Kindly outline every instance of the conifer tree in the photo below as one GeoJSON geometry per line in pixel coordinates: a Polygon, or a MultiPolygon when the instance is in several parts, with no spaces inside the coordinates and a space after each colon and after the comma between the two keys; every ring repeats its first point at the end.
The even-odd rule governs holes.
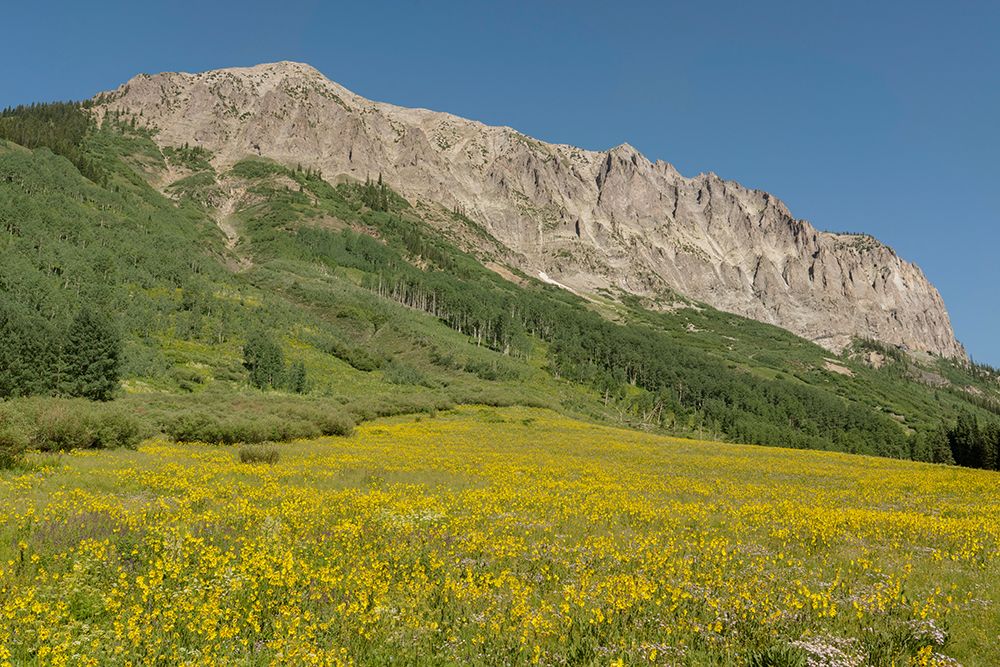
{"type": "Polygon", "coordinates": [[[257,331],[249,335],[243,349],[244,359],[244,367],[248,370],[250,383],[259,389],[276,388],[281,385],[284,372],[284,357],[281,349],[275,341],[264,331],[257,331]]]}
{"type": "Polygon", "coordinates": [[[306,393],[307,389],[307,377],[304,362],[298,361],[292,364],[289,369],[287,383],[288,389],[296,393],[301,394],[306,393]]]}
{"type": "Polygon", "coordinates": [[[112,398],[119,385],[123,342],[120,334],[108,316],[84,308],[78,314],[68,330],[59,363],[61,374],[61,392],[67,395],[105,401],[112,398]]]}
{"type": "Polygon", "coordinates": [[[943,426],[928,433],[926,437],[931,455],[930,461],[936,463],[951,464],[952,466],[955,462],[949,442],[948,434],[943,426]]]}

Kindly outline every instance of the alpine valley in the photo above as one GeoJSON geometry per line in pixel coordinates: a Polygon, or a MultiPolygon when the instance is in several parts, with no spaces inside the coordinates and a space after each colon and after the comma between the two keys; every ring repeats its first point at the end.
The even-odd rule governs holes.
{"type": "Polygon", "coordinates": [[[869,235],[819,231],[772,196],[709,173],[690,177],[623,144],[602,152],[540,142],[509,128],[365,100],[303,63],[278,63],[197,73],[144,74],[82,102],[40,103],[0,111],[0,665],[278,664],[369,665],[1000,665],[1000,485],[1000,373],[969,359],[952,329],[942,298],[918,268],[869,235]]]}
{"type": "MultiPolygon", "coordinates": [[[[344,423],[380,414],[472,402],[541,405],[610,423],[745,442],[861,452],[909,458],[951,460],[944,434],[960,413],[990,423],[1000,407],[996,373],[968,361],[952,330],[941,296],[917,268],[868,235],[825,233],[794,217],[776,197],[708,174],[688,178],[624,145],[600,152],[540,142],[509,128],[488,126],[451,115],[366,101],[306,65],[282,62],[194,74],[141,75],[84,103],[9,108],[0,119],[3,240],[0,273],[4,335],[2,396],[85,395],[141,406],[155,428],[179,437],[238,441],[274,435],[231,404],[248,390],[280,390],[286,401],[335,405],[344,423]],[[68,333],[83,311],[104,325],[79,324],[78,337],[104,326],[122,336],[116,360],[125,392],[96,378],[65,378],[68,333]]],[[[996,454],[961,451],[958,462],[993,467],[996,454]]],[[[314,415],[297,419],[304,435],[324,421],[314,415]]]]}

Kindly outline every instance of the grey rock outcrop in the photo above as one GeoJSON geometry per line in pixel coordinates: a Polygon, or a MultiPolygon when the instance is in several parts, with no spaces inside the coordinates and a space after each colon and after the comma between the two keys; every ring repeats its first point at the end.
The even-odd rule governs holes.
{"type": "Polygon", "coordinates": [[[794,216],[772,195],[705,173],[688,179],[664,161],[651,162],[628,144],[600,152],[538,141],[507,127],[493,127],[440,112],[404,108],[365,99],[329,80],[309,65],[284,62],[194,74],[170,73],[137,76],[116,90],[98,97],[95,113],[123,110],[156,129],[156,141],[164,145],[196,144],[211,150],[220,169],[250,155],[262,155],[284,163],[321,169],[326,179],[383,175],[387,182],[410,199],[463,210],[508,248],[520,269],[583,292],[610,287],[672,303],[671,290],[726,311],[775,324],[838,352],[854,337],[870,338],[920,351],[964,359],[965,352],[955,338],[943,300],[918,267],[869,236],[827,233],[794,216]]]}

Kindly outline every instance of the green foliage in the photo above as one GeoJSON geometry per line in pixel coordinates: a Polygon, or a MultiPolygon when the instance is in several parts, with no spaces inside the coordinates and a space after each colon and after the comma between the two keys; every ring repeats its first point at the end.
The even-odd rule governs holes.
{"type": "Polygon", "coordinates": [[[52,322],[0,297],[0,398],[56,393],[99,400],[110,400],[119,385],[123,340],[108,316],[97,314],[86,308],[78,313],[65,331],[56,329],[52,322]]]}
{"type": "Polygon", "coordinates": [[[212,172],[202,171],[193,174],[172,183],[167,190],[171,195],[180,197],[204,206],[210,202],[212,195],[216,189],[217,181],[212,172]]]}
{"type": "Polygon", "coordinates": [[[382,367],[384,360],[360,346],[350,344],[328,336],[314,339],[313,343],[323,352],[342,360],[357,370],[367,372],[373,371],[382,367]]]}
{"type": "Polygon", "coordinates": [[[229,173],[240,178],[249,179],[258,179],[278,175],[290,175],[290,170],[277,163],[267,159],[261,158],[247,158],[236,163],[229,173]]]}
{"type": "MultiPolygon", "coordinates": [[[[743,441],[947,461],[953,448],[942,444],[941,422],[952,422],[964,407],[982,421],[1000,405],[994,374],[986,368],[920,364],[893,348],[877,348],[888,363],[874,370],[856,360],[879,345],[865,342],[837,360],[850,374],[831,374],[825,367],[829,352],[782,330],[698,305],[658,314],[634,297],[587,301],[524,276],[521,285],[508,282],[459,249],[381,180],[332,186],[313,170],[294,169],[257,157],[238,162],[228,174],[214,175],[204,151],[186,146],[160,150],[143,129],[112,113],[101,127],[66,128],[66,136],[104,175],[100,186],[81,177],[78,169],[48,151],[0,147],[0,397],[72,392],[108,397],[72,377],[63,342],[79,312],[114,313],[123,343],[117,364],[130,393],[118,400],[141,410],[170,395],[163,407],[149,408],[151,422],[176,438],[220,442],[252,442],[320,434],[332,430],[316,412],[327,411],[349,421],[408,411],[434,412],[460,402],[544,404],[593,418],[672,432],[743,441]],[[228,219],[240,235],[236,251],[246,255],[240,272],[229,272],[219,258],[232,259],[233,250],[206,211],[221,182],[242,178],[254,201],[228,219]],[[196,172],[170,187],[171,201],[150,187],[145,177],[170,163],[196,172]],[[267,401],[311,414],[290,416],[242,395],[248,378],[254,387],[302,394],[293,398],[269,392],[267,401]],[[925,385],[927,373],[945,380],[939,389],[925,385]],[[179,401],[186,392],[195,403],[179,401]]],[[[104,338],[81,324],[76,348],[94,351],[104,338]]]]}
{"type": "Polygon", "coordinates": [[[286,381],[288,390],[298,394],[303,394],[307,392],[308,388],[307,372],[304,363],[300,361],[295,361],[288,367],[286,381]]]}
{"type": "Polygon", "coordinates": [[[911,460],[947,464],[955,464],[955,460],[953,455],[949,438],[949,432],[943,425],[938,428],[928,431],[914,432],[911,441],[911,460]]]}
{"type": "Polygon", "coordinates": [[[746,666],[751,667],[802,667],[808,664],[806,657],[802,651],[784,642],[772,641],[763,648],[751,650],[746,660],[746,666]]]}
{"type": "Polygon", "coordinates": [[[204,405],[183,410],[172,409],[162,418],[161,427],[166,434],[178,441],[220,444],[255,443],[317,437],[324,435],[349,435],[353,429],[353,421],[340,410],[320,404],[269,401],[266,405],[254,404],[254,409],[242,402],[234,404],[223,401],[213,405],[204,405]]]}
{"type": "Polygon", "coordinates": [[[384,212],[388,211],[390,206],[390,192],[387,186],[383,182],[381,172],[378,177],[377,184],[367,180],[364,186],[360,190],[360,198],[364,205],[373,211],[384,212]]]}
{"type": "Polygon", "coordinates": [[[204,148],[199,146],[190,147],[187,143],[179,147],[168,146],[163,148],[163,154],[166,159],[171,165],[184,167],[192,171],[211,171],[212,169],[210,162],[211,156],[211,152],[204,148]]]}
{"type": "MultiPolygon", "coordinates": [[[[195,219],[148,188],[136,173],[113,156],[126,138],[102,131],[87,140],[102,144],[102,160],[118,190],[100,188],[84,180],[71,165],[44,152],[31,153],[0,148],[0,327],[19,331],[15,342],[4,341],[0,347],[21,349],[14,356],[26,361],[16,375],[19,389],[1,388],[5,396],[53,392],[55,339],[63,336],[82,307],[97,313],[117,312],[116,328],[135,341],[170,326],[177,310],[173,289],[194,283],[209,284],[225,272],[207,253],[204,232],[215,225],[195,219]]],[[[192,316],[200,317],[203,331],[223,338],[242,325],[224,318],[231,305],[214,300],[192,316]]],[[[0,364],[11,358],[0,349],[0,364]]]]}
{"type": "Polygon", "coordinates": [[[22,415],[8,404],[0,403],[0,470],[12,468],[18,465],[22,460],[23,455],[29,444],[29,425],[22,415]]]}
{"type": "Polygon", "coordinates": [[[388,363],[383,370],[384,376],[387,381],[393,384],[402,385],[420,385],[433,387],[425,375],[415,368],[398,360],[394,360],[388,363]]]}
{"type": "Polygon", "coordinates": [[[82,146],[85,136],[93,128],[93,122],[78,102],[56,102],[6,108],[0,114],[0,139],[5,139],[31,149],[44,147],[72,162],[84,176],[95,182],[106,182],[105,175],[86,154],[82,146]]]}
{"type": "Polygon", "coordinates": [[[265,464],[272,465],[278,462],[279,458],[279,451],[272,445],[268,446],[260,445],[258,446],[245,446],[240,448],[238,456],[241,463],[248,464],[265,464]]]}
{"type": "Polygon", "coordinates": [[[47,451],[65,451],[76,449],[134,448],[139,442],[150,434],[150,427],[144,420],[122,406],[109,403],[93,402],[81,399],[41,398],[17,399],[10,404],[30,426],[28,430],[28,440],[32,448],[47,451]]]}
{"type": "Polygon", "coordinates": [[[66,395],[104,401],[110,400],[119,385],[123,342],[120,334],[106,315],[99,315],[86,308],[80,311],[69,327],[59,360],[61,371],[61,392],[66,395]]]}
{"type": "Polygon", "coordinates": [[[249,374],[250,383],[259,389],[280,388],[284,377],[284,357],[281,348],[266,331],[256,331],[249,335],[243,347],[243,363],[249,374]]]}
{"type": "Polygon", "coordinates": [[[49,321],[19,304],[10,302],[0,295],[0,398],[49,393],[55,389],[59,351],[59,335],[49,321]]]}
{"type": "Polygon", "coordinates": [[[510,363],[506,363],[502,360],[492,359],[488,361],[480,359],[469,359],[462,367],[466,372],[474,374],[481,379],[489,381],[508,380],[517,380],[521,379],[522,375],[518,368],[510,363]]]}
{"type": "Polygon", "coordinates": [[[990,470],[1000,469],[998,465],[998,450],[1000,450],[1000,424],[994,421],[981,423],[971,411],[964,411],[959,414],[955,425],[947,431],[947,439],[954,462],[959,465],[990,470]]]}

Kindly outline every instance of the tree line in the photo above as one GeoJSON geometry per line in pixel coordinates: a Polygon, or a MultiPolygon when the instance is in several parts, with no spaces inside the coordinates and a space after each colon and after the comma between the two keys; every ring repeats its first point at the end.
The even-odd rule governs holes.
{"type": "Polygon", "coordinates": [[[45,147],[69,160],[87,178],[96,183],[106,183],[106,175],[96,162],[87,155],[82,146],[85,135],[95,124],[79,102],[55,102],[51,103],[37,103],[6,108],[0,112],[0,137],[31,149],[45,147]]]}
{"type": "Polygon", "coordinates": [[[550,370],[556,375],[594,387],[609,403],[613,402],[650,425],[703,433],[742,442],[845,451],[910,458],[912,448],[908,437],[892,419],[819,389],[780,379],[767,379],[729,368],[723,361],[687,348],[651,327],[639,323],[617,324],[586,308],[577,298],[546,286],[520,288],[496,276],[464,254],[422,234],[418,227],[386,213],[377,213],[381,239],[351,231],[299,229],[296,236],[313,258],[334,266],[347,266],[365,271],[363,285],[380,296],[434,315],[448,326],[475,339],[476,343],[508,355],[527,356],[535,338],[547,343],[550,370]],[[406,260],[411,256],[420,260],[421,269],[406,260]]]}
{"type": "Polygon", "coordinates": [[[952,462],[963,466],[991,470],[1000,470],[1000,423],[993,421],[981,422],[972,412],[961,412],[958,417],[954,426],[937,435],[938,441],[945,438],[952,458],[952,462]]]}
{"type": "Polygon", "coordinates": [[[601,393],[607,403],[614,402],[649,424],[731,439],[739,442],[844,451],[988,468],[996,459],[998,429],[992,426],[970,427],[971,414],[961,417],[957,425],[908,434],[889,416],[820,389],[783,378],[764,378],[733,368],[721,360],[688,348],[644,323],[614,323],[585,307],[577,298],[545,286],[521,289],[495,276],[473,259],[399,215],[392,205],[384,212],[369,203],[372,192],[388,186],[369,182],[346,193],[374,211],[366,218],[375,224],[380,238],[349,231],[335,232],[301,228],[296,234],[313,259],[364,270],[363,285],[382,297],[428,313],[480,344],[507,355],[529,355],[533,338],[547,344],[550,371],[562,377],[591,385],[601,393]]]}
{"type": "Polygon", "coordinates": [[[104,401],[112,399],[119,386],[123,348],[122,336],[109,315],[82,308],[65,330],[41,317],[23,311],[12,304],[0,302],[0,399],[31,395],[56,395],[104,401]]]}
{"type": "Polygon", "coordinates": [[[259,329],[249,334],[243,347],[243,365],[247,371],[250,384],[259,389],[286,389],[300,394],[308,392],[308,385],[306,369],[303,361],[298,361],[286,366],[284,355],[280,346],[267,330],[259,329]]]}

